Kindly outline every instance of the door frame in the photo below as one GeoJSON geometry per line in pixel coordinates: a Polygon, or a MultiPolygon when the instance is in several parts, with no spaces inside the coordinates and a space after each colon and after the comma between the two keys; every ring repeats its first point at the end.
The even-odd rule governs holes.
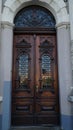
{"type": "MultiPolygon", "coordinates": [[[[58,99],[59,113],[59,125],[61,125],[60,116],[60,105],[59,100],[60,102],[59,97],[59,82],[58,69],[58,57],[57,53],[58,55],[57,48],[57,33],[55,28],[27,28],[15,27],[13,31],[13,38],[14,40],[14,35],[18,34],[16,35],[25,34],[42,34],[40,35],[44,34],[44,35],[48,34],[55,35],[56,39],[56,49],[57,63],[57,75],[58,77],[57,76],[58,82],[58,99]]],[[[12,61],[12,71],[13,69],[13,59],[12,61]]],[[[11,99],[12,101],[12,97],[11,95],[11,99]]],[[[14,46],[14,41],[13,44],[14,46]]],[[[13,51],[14,53],[14,48],[13,51]]],[[[13,58],[13,55],[12,56],[13,58]]],[[[12,107],[12,104],[11,105],[12,107]]]]}
{"type": "Polygon", "coordinates": [[[13,34],[24,34],[22,33],[29,34],[35,34],[33,33],[40,34],[56,34],[56,29],[54,28],[26,28],[22,27],[24,28],[20,27],[15,27],[13,31],[13,34]]]}

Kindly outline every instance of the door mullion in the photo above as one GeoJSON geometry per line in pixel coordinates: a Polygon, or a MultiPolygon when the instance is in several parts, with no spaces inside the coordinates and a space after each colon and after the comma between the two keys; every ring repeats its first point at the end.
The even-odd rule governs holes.
{"type": "Polygon", "coordinates": [[[36,124],[36,119],[35,115],[36,107],[36,34],[34,34],[33,36],[34,44],[34,48],[33,46],[34,50],[33,56],[34,66],[34,87],[33,85],[34,92],[34,107],[33,116],[34,120],[33,118],[34,124],[36,124]]]}

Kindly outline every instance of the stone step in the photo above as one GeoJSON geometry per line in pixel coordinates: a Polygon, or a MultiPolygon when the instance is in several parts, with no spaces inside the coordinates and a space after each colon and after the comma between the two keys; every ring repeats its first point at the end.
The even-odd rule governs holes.
{"type": "Polygon", "coordinates": [[[51,127],[39,126],[28,126],[24,127],[11,127],[11,129],[9,130],[61,130],[60,127],[51,127]]]}

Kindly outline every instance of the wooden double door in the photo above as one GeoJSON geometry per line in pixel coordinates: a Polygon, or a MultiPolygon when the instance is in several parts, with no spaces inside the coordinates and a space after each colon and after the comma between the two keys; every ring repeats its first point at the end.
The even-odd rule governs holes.
{"type": "Polygon", "coordinates": [[[13,126],[17,126],[34,125],[58,125],[59,123],[59,112],[58,93],[58,81],[57,64],[56,37],[55,33],[53,34],[47,33],[49,34],[40,34],[36,33],[30,34],[26,33],[28,34],[23,33],[25,34],[15,34],[14,37],[13,55],[13,59],[12,84],[12,105],[11,122],[13,126]]]}

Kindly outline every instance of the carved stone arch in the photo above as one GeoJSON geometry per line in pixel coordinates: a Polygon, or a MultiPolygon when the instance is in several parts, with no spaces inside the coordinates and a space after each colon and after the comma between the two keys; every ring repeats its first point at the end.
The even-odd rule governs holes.
{"type": "Polygon", "coordinates": [[[40,5],[47,8],[48,9],[52,12],[55,17],[56,21],[56,24],[59,24],[65,22],[69,22],[69,17],[67,13],[66,6],[63,0],[57,1],[59,0],[47,0],[49,1],[45,0],[47,1],[43,0],[38,0],[34,3],[33,1],[29,0],[25,1],[27,0],[21,0],[23,1],[19,0],[12,0],[14,1],[7,0],[4,5],[4,7],[2,17],[2,21],[5,22],[12,23],[13,25],[13,21],[15,16],[17,12],[20,12],[18,11],[24,7],[26,7],[26,6],[35,4],[36,5],[40,5]]]}
{"type": "Polygon", "coordinates": [[[45,8],[42,7],[37,5],[33,5],[29,6],[26,6],[28,7],[24,8],[18,12],[16,16],[15,17],[14,21],[15,27],[26,27],[33,28],[31,27],[36,28],[38,27],[43,28],[55,28],[56,22],[54,17],[52,13],[45,8]]]}

